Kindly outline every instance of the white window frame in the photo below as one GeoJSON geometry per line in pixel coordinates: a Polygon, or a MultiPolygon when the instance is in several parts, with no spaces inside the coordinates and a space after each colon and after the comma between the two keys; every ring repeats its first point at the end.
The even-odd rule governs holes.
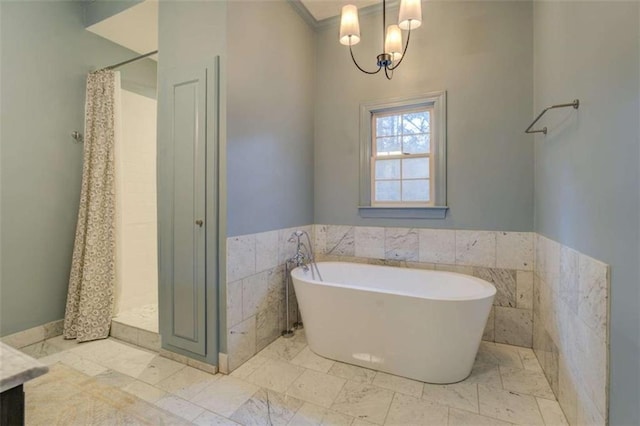
{"type": "MultiPolygon", "coordinates": [[[[362,217],[427,218],[444,218],[447,210],[446,201],[446,91],[438,91],[414,97],[368,102],[360,106],[360,195],[359,212],[362,217]],[[373,198],[375,181],[374,173],[375,149],[375,122],[374,117],[386,114],[397,114],[417,110],[429,109],[431,113],[430,120],[430,199],[428,203],[418,202],[375,202],[373,198]]],[[[410,156],[402,155],[396,158],[407,158],[425,155],[417,154],[410,156]]],[[[383,156],[389,160],[397,156],[383,156]]]]}
{"type": "Polygon", "coordinates": [[[371,205],[377,207],[428,207],[434,205],[435,193],[434,183],[435,181],[435,174],[433,160],[435,155],[432,155],[433,149],[431,143],[429,153],[419,154],[410,154],[384,155],[380,156],[376,155],[377,151],[376,119],[381,117],[398,115],[419,112],[429,112],[430,116],[430,129],[429,134],[434,133],[434,123],[432,119],[436,115],[432,106],[417,106],[419,107],[395,109],[382,112],[371,112],[371,163],[370,167],[371,195],[371,205]],[[376,182],[385,179],[376,179],[375,174],[375,166],[376,160],[400,160],[400,179],[388,179],[390,180],[400,180],[400,191],[402,197],[402,186],[404,181],[408,181],[413,179],[406,179],[402,177],[402,160],[413,158],[429,158],[429,198],[426,202],[416,201],[375,201],[375,188],[376,182]]]}

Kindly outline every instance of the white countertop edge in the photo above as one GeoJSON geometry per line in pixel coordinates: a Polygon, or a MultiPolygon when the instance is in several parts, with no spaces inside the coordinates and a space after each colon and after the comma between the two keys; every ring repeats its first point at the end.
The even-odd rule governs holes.
{"type": "Polygon", "coordinates": [[[49,368],[35,359],[1,342],[0,343],[0,393],[21,385],[28,381],[45,374],[49,371],[49,368]]]}

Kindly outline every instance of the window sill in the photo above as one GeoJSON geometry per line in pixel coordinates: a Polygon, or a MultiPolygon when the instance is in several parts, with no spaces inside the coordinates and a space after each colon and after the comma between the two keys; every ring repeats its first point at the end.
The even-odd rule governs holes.
{"type": "Polygon", "coordinates": [[[418,207],[382,207],[360,206],[358,208],[360,216],[364,218],[386,218],[429,219],[444,219],[449,206],[418,207]]]}

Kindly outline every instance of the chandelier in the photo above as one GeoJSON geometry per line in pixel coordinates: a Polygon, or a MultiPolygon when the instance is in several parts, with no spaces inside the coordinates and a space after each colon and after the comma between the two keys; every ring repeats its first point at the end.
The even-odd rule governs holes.
{"type": "Polygon", "coordinates": [[[391,80],[394,70],[399,67],[406,53],[410,38],[411,30],[420,27],[422,18],[421,9],[421,0],[401,0],[400,4],[398,24],[386,26],[386,0],[383,0],[383,52],[377,56],[377,70],[371,71],[366,70],[359,65],[354,56],[352,46],[360,43],[360,32],[358,10],[355,5],[345,5],[342,9],[339,42],[344,45],[348,45],[353,62],[360,71],[367,74],[376,74],[383,69],[387,79],[391,80]],[[402,30],[408,30],[406,45],[402,46],[402,30]]]}

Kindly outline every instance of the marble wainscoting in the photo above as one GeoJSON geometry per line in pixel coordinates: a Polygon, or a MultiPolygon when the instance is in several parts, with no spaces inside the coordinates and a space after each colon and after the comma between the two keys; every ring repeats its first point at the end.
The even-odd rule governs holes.
{"type": "Polygon", "coordinates": [[[536,235],[535,244],[534,313],[534,328],[533,349],[553,390],[570,425],[605,425],[608,417],[608,389],[609,301],[610,273],[608,265],[540,235],[536,235]]]}
{"type": "MultiPolygon", "coordinates": [[[[284,280],[286,260],[294,255],[296,244],[288,241],[292,233],[297,230],[306,230],[313,239],[312,225],[303,226],[227,238],[227,365],[223,365],[221,356],[221,371],[230,373],[279,337],[285,326],[285,317],[286,309],[284,280]]],[[[294,323],[297,317],[297,302],[291,285],[290,296],[290,317],[294,323]]]]}
{"type": "Polygon", "coordinates": [[[533,339],[533,281],[534,233],[403,228],[320,225],[314,225],[314,242],[318,260],[366,263],[457,272],[478,277],[493,283],[498,289],[482,340],[531,348],[533,339]]]}
{"type": "Polygon", "coordinates": [[[26,347],[60,335],[63,333],[63,324],[64,320],[61,319],[9,335],[1,338],[0,341],[14,348],[18,349],[26,347]]]}

